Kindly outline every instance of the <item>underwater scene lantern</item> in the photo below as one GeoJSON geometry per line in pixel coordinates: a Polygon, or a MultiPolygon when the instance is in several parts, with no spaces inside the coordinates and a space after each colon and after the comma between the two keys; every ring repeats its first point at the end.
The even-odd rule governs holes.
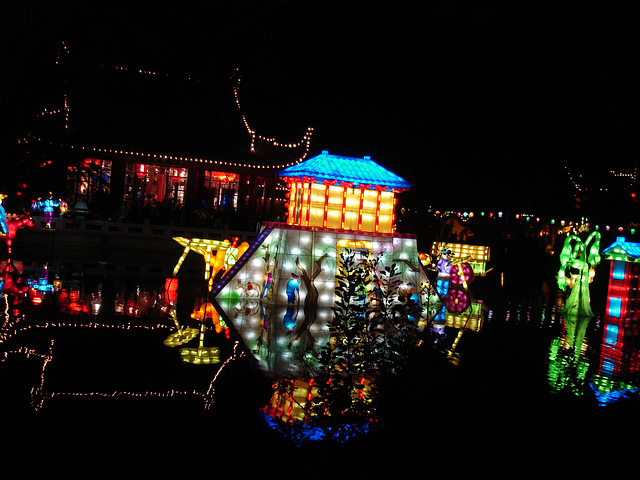
{"type": "MultiPolygon", "coordinates": [[[[348,250],[361,260],[377,258],[380,266],[396,264],[398,272],[394,281],[403,295],[418,299],[422,306],[429,300],[419,295],[429,280],[419,261],[416,236],[395,234],[393,225],[395,194],[409,188],[410,184],[366,157],[362,159],[333,155],[324,151],[319,155],[282,171],[279,176],[290,185],[287,223],[264,222],[261,233],[248,250],[212,289],[211,295],[226,313],[233,325],[265,370],[279,374],[291,370],[291,360],[297,351],[314,351],[328,341],[327,320],[331,318],[336,300],[336,274],[340,267],[340,253],[348,250]]],[[[362,296],[371,295],[372,285],[368,285],[362,296]]]]}

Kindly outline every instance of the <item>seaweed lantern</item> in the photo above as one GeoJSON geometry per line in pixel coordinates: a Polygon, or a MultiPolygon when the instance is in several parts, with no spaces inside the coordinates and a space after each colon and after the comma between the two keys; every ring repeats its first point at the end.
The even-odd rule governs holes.
{"type": "Polygon", "coordinates": [[[560,256],[560,266],[557,279],[558,285],[561,290],[565,291],[567,286],[572,289],[561,312],[565,315],[586,316],[594,316],[590,304],[590,297],[589,286],[595,275],[595,267],[600,263],[601,257],[599,253],[601,234],[597,232],[592,232],[584,243],[578,235],[571,235],[566,238],[560,256]]]}

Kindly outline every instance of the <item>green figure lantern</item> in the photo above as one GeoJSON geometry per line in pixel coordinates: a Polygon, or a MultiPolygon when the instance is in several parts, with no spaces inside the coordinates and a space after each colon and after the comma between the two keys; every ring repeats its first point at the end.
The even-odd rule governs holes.
{"type": "Polygon", "coordinates": [[[595,275],[595,267],[600,263],[601,257],[599,253],[601,234],[597,232],[592,232],[584,243],[577,235],[568,236],[565,240],[563,248],[560,254],[560,268],[558,272],[558,287],[564,291],[568,285],[571,290],[561,313],[565,315],[578,316],[593,316],[593,312],[590,306],[590,297],[589,286],[595,275]]]}

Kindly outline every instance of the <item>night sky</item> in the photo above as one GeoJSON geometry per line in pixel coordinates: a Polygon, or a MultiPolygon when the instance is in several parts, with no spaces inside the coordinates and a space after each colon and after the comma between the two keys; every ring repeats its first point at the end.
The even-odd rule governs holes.
{"type": "Polygon", "coordinates": [[[5,56],[13,83],[5,92],[10,119],[26,111],[28,91],[38,84],[38,71],[44,61],[49,63],[61,39],[78,55],[107,63],[205,78],[239,68],[243,76],[243,99],[255,130],[284,140],[299,140],[308,125],[315,127],[311,154],[322,150],[360,157],[367,155],[420,187],[416,195],[430,203],[453,198],[490,198],[499,203],[523,200],[532,207],[563,189],[562,167],[631,169],[636,163],[640,104],[637,51],[640,14],[636,1],[567,7],[545,2],[473,2],[443,1],[386,3],[327,1],[281,1],[215,2],[192,8],[156,4],[153,8],[82,5],[31,7],[28,2],[7,7],[3,25],[5,56]]]}

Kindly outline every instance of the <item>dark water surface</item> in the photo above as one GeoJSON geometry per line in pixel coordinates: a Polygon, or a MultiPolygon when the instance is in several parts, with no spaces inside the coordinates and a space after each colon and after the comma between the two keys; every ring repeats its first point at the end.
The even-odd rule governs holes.
{"type": "Polygon", "coordinates": [[[474,296],[485,303],[484,321],[477,331],[444,327],[436,344],[417,349],[407,369],[382,386],[385,427],[343,446],[315,442],[296,447],[268,428],[260,411],[271,399],[270,379],[265,377],[233,328],[229,339],[207,332],[205,344],[219,346],[221,363],[210,365],[182,364],[177,349],[164,346],[163,341],[175,328],[172,321],[154,316],[137,318],[107,315],[98,317],[65,315],[45,305],[28,310],[24,319],[4,318],[0,348],[0,396],[2,403],[2,443],[0,453],[4,471],[15,467],[18,474],[5,478],[51,478],[58,474],[68,478],[215,478],[259,478],[266,474],[284,478],[372,478],[446,475],[454,478],[469,474],[486,473],[512,478],[528,475],[575,475],[602,473],[617,477],[636,470],[638,403],[633,390],[637,384],[635,328],[630,327],[624,352],[618,359],[617,376],[632,388],[625,398],[615,399],[596,395],[591,380],[603,375],[603,342],[607,328],[602,316],[605,303],[607,271],[604,265],[592,287],[592,305],[597,315],[585,324],[585,352],[575,357],[556,347],[568,329],[558,310],[563,298],[555,286],[551,268],[542,268],[521,281],[516,266],[495,271],[473,283],[474,296]],[[455,352],[449,352],[458,337],[455,352]]]}

